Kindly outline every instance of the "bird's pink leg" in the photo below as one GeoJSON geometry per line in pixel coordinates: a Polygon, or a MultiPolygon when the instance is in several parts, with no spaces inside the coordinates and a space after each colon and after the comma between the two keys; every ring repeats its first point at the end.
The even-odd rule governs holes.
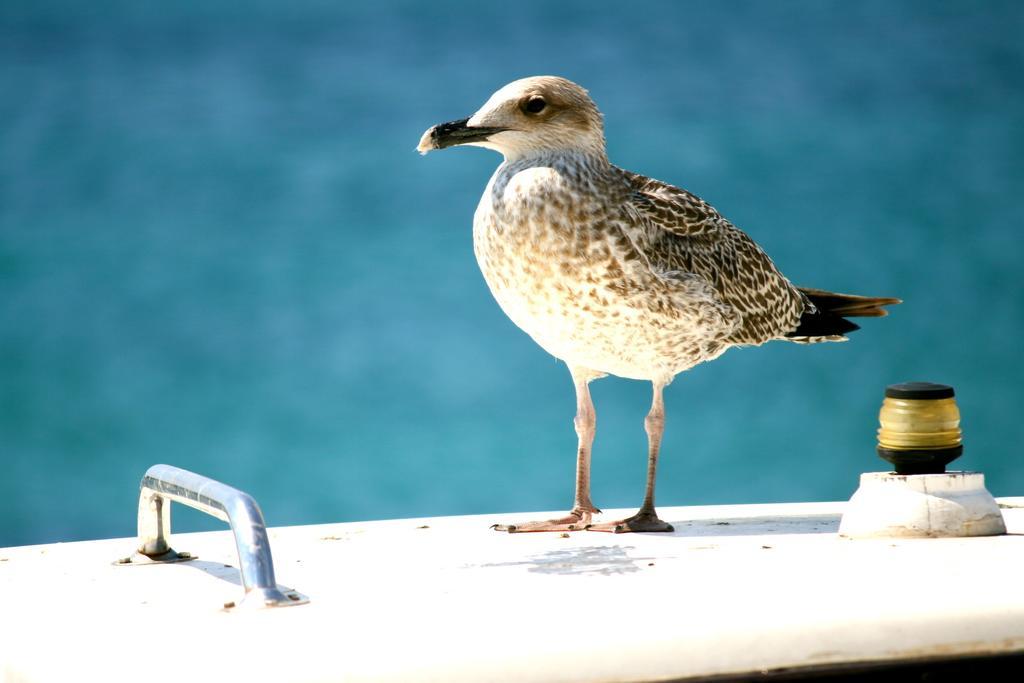
{"type": "Polygon", "coordinates": [[[645,496],[641,507],[637,513],[623,520],[589,525],[587,530],[619,533],[630,532],[670,532],[674,530],[673,526],[657,517],[654,502],[654,494],[657,462],[664,428],[664,407],[662,395],[664,383],[654,382],[652,407],[645,419],[645,426],[649,442],[649,452],[645,496]]]}
{"type": "Polygon", "coordinates": [[[550,531],[573,531],[585,529],[590,523],[592,514],[601,512],[593,504],[590,497],[590,478],[591,450],[596,428],[596,415],[590,395],[588,383],[596,377],[593,373],[570,367],[576,389],[577,401],[577,411],[574,422],[578,440],[575,494],[573,508],[565,517],[542,521],[535,521],[504,525],[493,525],[494,529],[511,533],[550,531]]]}

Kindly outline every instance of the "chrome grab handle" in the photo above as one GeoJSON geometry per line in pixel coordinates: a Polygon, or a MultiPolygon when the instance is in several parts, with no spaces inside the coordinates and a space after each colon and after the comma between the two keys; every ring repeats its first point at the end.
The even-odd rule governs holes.
{"type": "MultiPolygon", "coordinates": [[[[289,606],[309,602],[303,595],[277,586],[269,541],[263,516],[255,500],[248,494],[207,477],[173,466],[158,464],[149,468],[141,480],[138,513],[138,560],[131,558],[120,560],[119,564],[186,561],[194,558],[190,554],[174,552],[169,543],[171,528],[171,501],[186,505],[229,523],[235,540],[242,582],[245,592],[244,605],[262,607],[289,606]]],[[[226,603],[225,608],[234,604],[226,603]]]]}

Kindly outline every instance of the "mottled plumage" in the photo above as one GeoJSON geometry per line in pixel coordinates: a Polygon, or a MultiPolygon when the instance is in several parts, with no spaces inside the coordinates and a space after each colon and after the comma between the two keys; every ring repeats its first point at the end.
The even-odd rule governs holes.
{"type": "Polygon", "coordinates": [[[672,529],[655,515],[653,500],[654,474],[663,423],[662,390],[677,373],[718,356],[732,346],[761,344],[774,338],[802,342],[845,340],[844,333],[857,328],[841,315],[885,315],[881,306],[897,300],[834,294],[794,287],[758,245],[701,199],[679,188],[615,167],[606,158],[601,114],[582,88],[559,77],[538,77],[516,81],[498,91],[472,118],[432,127],[421,139],[422,152],[458,144],[473,144],[494,149],[506,156],[485,189],[474,218],[474,250],[486,282],[505,313],[543,348],[568,364],[577,388],[579,445],[576,502],[568,518],[503,527],[510,531],[588,528],[652,531],[672,529]],[[650,440],[647,495],[639,513],[630,519],[603,525],[588,525],[596,509],[589,499],[589,462],[594,423],[587,382],[606,374],[652,381],[656,393],[646,423],[650,440]]]}

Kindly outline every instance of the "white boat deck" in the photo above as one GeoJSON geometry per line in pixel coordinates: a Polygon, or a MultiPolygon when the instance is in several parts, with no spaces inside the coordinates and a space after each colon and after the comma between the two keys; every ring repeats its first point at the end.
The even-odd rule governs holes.
{"type": "Polygon", "coordinates": [[[274,528],[270,534],[278,582],[309,597],[309,604],[273,609],[223,608],[243,597],[230,531],[172,535],[173,548],[199,556],[189,563],[117,567],[113,561],[134,551],[135,538],[0,549],[0,681],[144,680],[149,681],[651,681],[851,663],[1024,651],[1024,592],[1020,589],[1024,547],[1024,499],[1002,499],[1007,536],[951,539],[848,540],[835,534],[845,503],[662,508],[661,516],[676,526],[673,534],[503,534],[488,529],[493,522],[522,521],[523,515],[476,516],[274,528]]]}

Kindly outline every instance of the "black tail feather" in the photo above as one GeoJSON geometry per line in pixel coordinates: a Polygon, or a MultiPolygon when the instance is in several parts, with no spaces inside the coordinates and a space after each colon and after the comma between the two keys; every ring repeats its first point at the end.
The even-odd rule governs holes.
{"type": "Polygon", "coordinates": [[[806,288],[798,288],[810,304],[803,314],[796,329],[785,336],[796,341],[806,342],[844,339],[846,334],[860,328],[846,317],[882,317],[888,314],[884,306],[902,303],[899,299],[887,297],[867,297],[829,292],[822,290],[806,288]]]}

